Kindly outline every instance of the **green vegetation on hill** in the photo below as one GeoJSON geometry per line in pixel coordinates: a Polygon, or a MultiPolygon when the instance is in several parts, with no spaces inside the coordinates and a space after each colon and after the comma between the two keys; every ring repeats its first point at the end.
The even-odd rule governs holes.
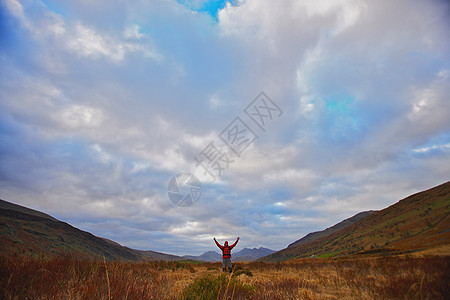
{"type": "Polygon", "coordinates": [[[329,235],[289,247],[262,258],[265,261],[281,261],[298,258],[314,256],[319,257],[357,255],[392,255],[408,253],[448,245],[450,240],[450,181],[431,189],[410,196],[381,211],[375,212],[365,217],[353,224],[345,227],[329,235]]]}

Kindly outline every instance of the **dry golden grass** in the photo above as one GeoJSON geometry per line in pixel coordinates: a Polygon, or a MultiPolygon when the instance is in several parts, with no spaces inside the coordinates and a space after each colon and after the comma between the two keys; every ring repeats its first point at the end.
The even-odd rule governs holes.
{"type": "Polygon", "coordinates": [[[431,249],[426,249],[424,250],[411,253],[410,256],[417,257],[437,256],[450,256],[450,244],[446,244],[446,245],[435,247],[431,249]]]}
{"type": "Polygon", "coordinates": [[[0,299],[238,299],[446,299],[450,293],[449,257],[441,256],[415,258],[411,257],[390,257],[353,260],[305,259],[283,263],[268,263],[256,262],[235,264],[233,276],[222,274],[220,263],[164,262],[134,263],[105,262],[67,256],[36,259],[24,257],[0,257],[0,299]]]}

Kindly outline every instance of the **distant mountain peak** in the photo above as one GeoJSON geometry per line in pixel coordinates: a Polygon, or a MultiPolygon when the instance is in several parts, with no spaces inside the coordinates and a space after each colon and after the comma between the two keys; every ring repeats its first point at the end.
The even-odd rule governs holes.
{"type": "Polygon", "coordinates": [[[266,248],[262,247],[256,248],[245,248],[233,254],[233,257],[235,261],[252,261],[268,255],[273,253],[276,251],[266,248]]]}
{"type": "MultiPolygon", "coordinates": [[[[274,250],[269,249],[262,247],[258,248],[245,248],[239,251],[231,253],[233,261],[252,261],[257,259],[275,252],[274,250]]],[[[182,258],[189,259],[203,261],[213,262],[222,261],[222,256],[220,253],[210,250],[212,251],[207,251],[202,254],[198,256],[186,255],[182,258]]]]}
{"type": "Polygon", "coordinates": [[[202,254],[198,256],[188,255],[183,256],[183,258],[188,259],[203,261],[210,262],[214,262],[221,261],[222,259],[222,255],[215,251],[209,250],[211,251],[207,251],[202,254]]]}

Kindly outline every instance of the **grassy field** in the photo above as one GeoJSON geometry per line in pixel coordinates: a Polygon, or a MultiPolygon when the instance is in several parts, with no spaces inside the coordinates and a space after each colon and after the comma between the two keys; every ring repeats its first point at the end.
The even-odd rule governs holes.
{"type": "Polygon", "coordinates": [[[450,257],[441,256],[416,258],[412,257],[392,257],[350,260],[334,260],[322,258],[297,260],[293,262],[277,263],[254,262],[236,264],[232,275],[223,274],[220,263],[163,262],[129,263],[107,262],[64,256],[36,259],[24,257],[0,257],[0,299],[7,299],[444,299],[450,295],[450,257]]]}

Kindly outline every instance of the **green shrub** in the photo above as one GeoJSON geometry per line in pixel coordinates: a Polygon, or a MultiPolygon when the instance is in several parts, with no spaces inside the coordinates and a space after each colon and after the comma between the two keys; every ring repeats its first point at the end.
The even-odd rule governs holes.
{"type": "Polygon", "coordinates": [[[197,278],[183,290],[183,299],[187,299],[191,300],[198,299],[217,299],[219,294],[221,300],[225,294],[231,297],[232,296],[236,299],[244,299],[249,297],[254,290],[252,286],[242,283],[237,279],[223,274],[218,276],[214,276],[210,274],[207,274],[197,278]]]}
{"type": "Polygon", "coordinates": [[[209,274],[197,278],[188,286],[184,289],[183,294],[183,299],[216,299],[219,292],[222,287],[226,284],[227,278],[224,274],[217,277],[215,277],[209,274]]]}

